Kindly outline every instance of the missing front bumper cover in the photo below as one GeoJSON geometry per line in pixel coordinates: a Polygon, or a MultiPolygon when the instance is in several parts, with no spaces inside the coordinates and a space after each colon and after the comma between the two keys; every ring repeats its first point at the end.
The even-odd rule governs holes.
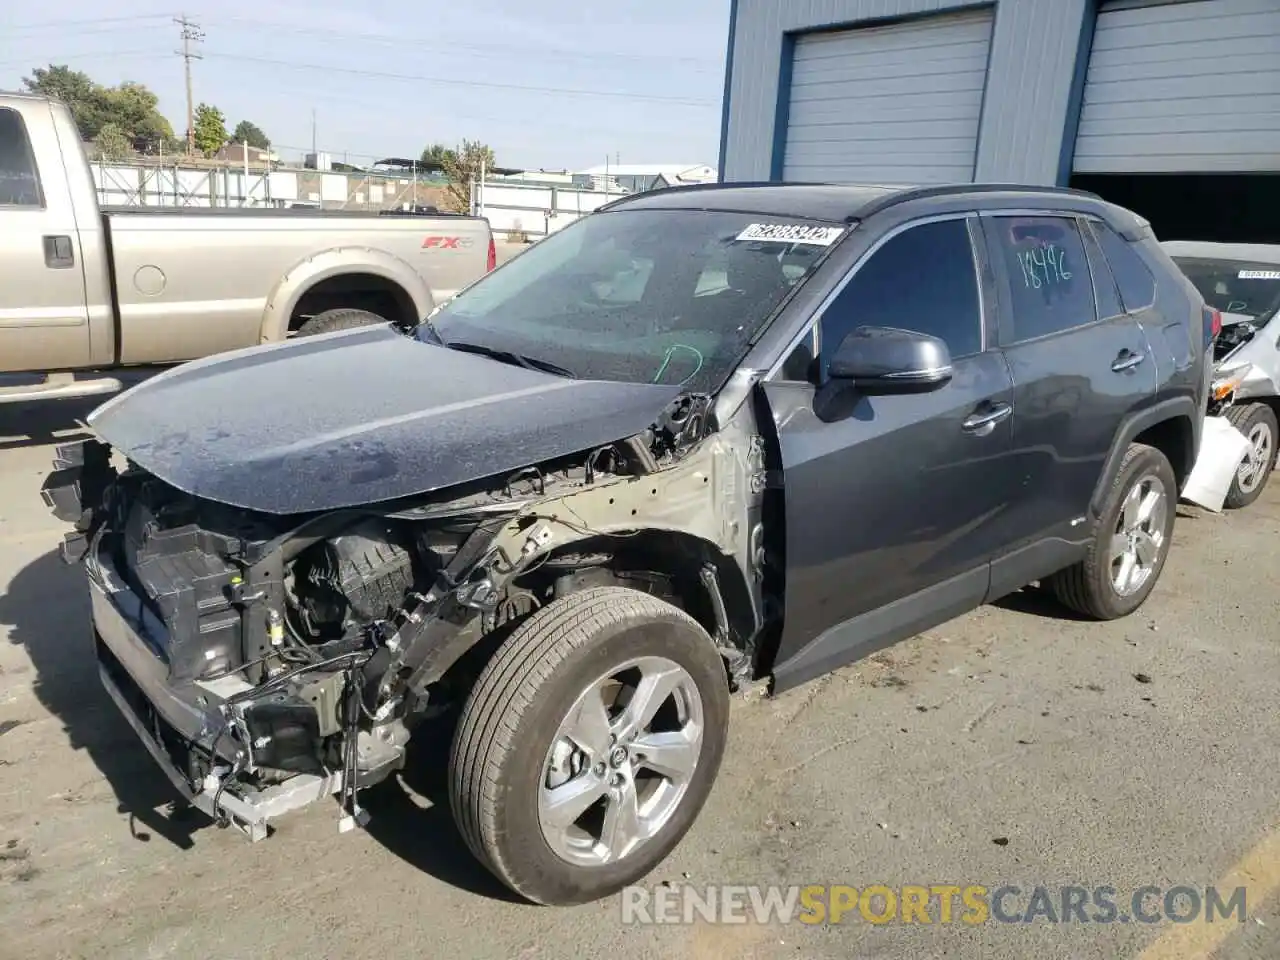
{"type": "Polygon", "coordinates": [[[215,820],[225,818],[252,841],[264,839],[269,833],[268,822],[286,813],[303,808],[341,790],[343,775],[339,771],[323,776],[299,774],[280,784],[259,791],[245,788],[237,784],[229,784],[218,794],[222,779],[217,774],[210,774],[197,786],[193,786],[184,774],[171,761],[165,748],[137,715],[107,669],[100,667],[100,681],[131,727],[174,786],[187,802],[215,820]]]}

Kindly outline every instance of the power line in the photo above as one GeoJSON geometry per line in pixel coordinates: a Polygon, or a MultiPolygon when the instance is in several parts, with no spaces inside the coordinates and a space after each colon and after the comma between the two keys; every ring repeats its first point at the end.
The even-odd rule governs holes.
{"type": "MultiPolygon", "coordinates": [[[[162,22],[152,23],[110,24],[80,28],[60,29],[56,32],[60,38],[76,38],[128,33],[131,37],[149,32],[169,29],[169,24],[162,22]]],[[[43,41],[40,36],[32,35],[20,35],[16,38],[31,43],[47,42],[47,36],[43,41]]],[[[6,33],[2,36],[6,38],[10,35],[6,33]]]]}
{"type": "MultiPolygon", "coordinates": [[[[466,123],[484,124],[519,130],[537,130],[550,134],[562,131],[570,133],[597,134],[605,132],[611,125],[566,122],[559,117],[551,119],[528,115],[523,113],[506,116],[483,115],[466,111],[466,123]]],[[[320,91],[312,87],[272,84],[262,87],[256,96],[267,101],[306,102],[306,98],[320,96],[327,102],[358,105],[372,111],[369,97],[351,93],[320,91]]],[[[626,130],[633,134],[660,136],[671,133],[669,127],[639,127],[625,121],[626,130]]],[[[404,108],[389,104],[385,107],[387,116],[397,116],[403,121],[411,121],[404,108]]],[[[288,149],[316,152],[316,149],[284,145],[278,145],[288,149]]],[[[344,152],[320,147],[321,152],[338,153],[344,152]]],[[[617,124],[621,128],[625,122],[619,117],[617,124]]],[[[387,150],[377,155],[386,156],[387,150]]],[[[455,129],[460,125],[453,123],[455,129]]]]}
{"type": "Polygon", "coordinates": [[[204,35],[198,25],[184,16],[180,16],[173,19],[181,28],[180,37],[182,41],[182,50],[176,52],[184,59],[187,111],[187,151],[189,156],[194,153],[194,109],[192,85],[191,63],[193,59],[202,59],[201,55],[192,51],[191,44],[203,41],[204,35]]]}
{"type": "Polygon", "coordinates": [[[312,64],[259,57],[212,52],[206,56],[223,60],[258,63],[295,69],[320,71],[328,74],[339,73],[379,79],[400,80],[454,86],[496,89],[575,96],[622,99],[698,107],[719,105],[719,101],[602,90],[532,86],[524,84],[474,80],[463,80],[452,78],[338,67],[330,64],[312,64]]]}
{"type": "MultiPolygon", "coordinates": [[[[330,37],[346,43],[365,42],[395,46],[411,45],[419,51],[434,53],[472,53],[488,51],[508,55],[515,53],[527,58],[531,51],[530,45],[486,43],[461,43],[433,44],[429,38],[364,32],[353,33],[318,27],[299,26],[238,16],[215,17],[205,19],[214,23],[234,23],[284,31],[291,37],[298,36],[330,37]]],[[[555,57],[611,62],[619,61],[677,63],[686,63],[704,65],[719,65],[720,57],[677,57],[658,54],[642,54],[598,51],[589,53],[562,47],[541,48],[536,51],[555,57]]]]}
{"type": "MultiPolygon", "coordinates": [[[[170,55],[168,51],[149,49],[134,49],[124,50],[114,47],[110,48],[83,51],[57,56],[48,56],[40,58],[47,64],[71,66],[79,60],[104,57],[121,58],[142,57],[160,59],[170,55]]],[[[19,67],[26,68],[31,67],[31,58],[23,58],[19,60],[0,61],[0,68],[19,67]]]]}
{"type": "Polygon", "coordinates": [[[81,26],[96,26],[106,24],[132,24],[152,20],[162,21],[170,19],[171,14],[150,14],[144,15],[48,21],[10,25],[5,28],[5,34],[10,36],[13,32],[50,29],[64,30],[81,26]]]}

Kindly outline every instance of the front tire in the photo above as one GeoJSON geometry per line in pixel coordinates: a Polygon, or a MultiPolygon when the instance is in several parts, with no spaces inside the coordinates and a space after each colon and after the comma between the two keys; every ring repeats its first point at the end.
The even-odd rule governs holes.
{"type": "Polygon", "coordinates": [[[1263,491],[1276,462],[1277,452],[1277,441],[1280,436],[1276,415],[1269,405],[1262,403],[1250,403],[1227,410],[1227,419],[1249,440],[1250,448],[1234,477],[1224,502],[1227,509],[1240,509],[1255,502],[1263,491]]]}
{"type": "Polygon", "coordinates": [[[483,671],[463,708],[450,759],[450,798],[455,820],[471,852],[505,885],[527,900],[546,905],[578,905],[608,896],[641,879],[664,860],[685,835],[705,803],[719,769],[727,739],[729,692],[725,666],[710,637],[690,616],[658,598],[626,588],[602,587],[571,594],[535,612],[510,635],[483,671]]]}
{"type": "Polygon", "coordinates": [[[350,308],[334,308],[315,315],[306,321],[297,329],[295,336],[300,337],[310,336],[367,326],[388,323],[387,319],[380,315],[366,310],[350,308]]]}
{"type": "Polygon", "coordinates": [[[1166,456],[1156,448],[1134,443],[1127,450],[1103,509],[1084,560],[1052,576],[1049,586],[1059,601],[1077,613],[1099,620],[1113,620],[1127,616],[1143,605],[1155,586],[1165,565],[1172,540],[1178,490],[1175,474],[1166,456]]]}

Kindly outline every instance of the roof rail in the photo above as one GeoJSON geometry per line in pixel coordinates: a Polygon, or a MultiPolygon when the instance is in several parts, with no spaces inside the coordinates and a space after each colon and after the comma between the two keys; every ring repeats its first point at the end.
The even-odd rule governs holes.
{"type": "Polygon", "coordinates": [[[662,194],[685,193],[740,188],[792,186],[840,186],[836,184],[818,182],[780,181],[738,181],[724,182],[714,182],[676,185],[652,189],[624,195],[600,207],[596,208],[596,212],[604,211],[634,199],[662,194]]]}
{"type": "Polygon", "coordinates": [[[976,193],[1012,192],[1034,194],[1052,194],[1077,197],[1106,202],[1099,194],[1070,187],[1045,186],[1011,183],[958,183],[930,185],[908,188],[887,195],[870,203],[859,212],[859,218],[864,219],[891,206],[913,200],[976,193]]]}

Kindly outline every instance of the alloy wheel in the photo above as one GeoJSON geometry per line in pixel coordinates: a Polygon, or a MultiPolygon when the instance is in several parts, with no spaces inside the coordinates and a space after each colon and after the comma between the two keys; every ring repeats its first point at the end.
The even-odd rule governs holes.
{"type": "Polygon", "coordinates": [[[1160,561],[1165,539],[1165,526],[1169,507],[1167,490],[1161,479],[1153,474],[1145,474],[1132,486],[1123,503],[1112,538],[1110,554],[1112,586],[1120,597],[1128,597],[1139,591],[1154,573],[1160,561]]]}
{"type": "Polygon", "coordinates": [[[693,677],[681,666],[663,657],[643,657],[629,661],[601,676],[583,690],[562,720],[546,757],[539,791],[538,816],[544,840],[559,857],[575,865],[592,866],[616,863],[659,833],[678,808],[691,783],[701,751],[704,732],[703,702],[693,677]]]}
{"type": "Polygon", "coordinates": [[[1251,494],[1265,478],[1271,459],[1274,443],[1271,429],[1266,422],[1255,424],[1248,434],[1249,445],[1237,473],[1237,485],[1242,493],[1251,494]]]}

